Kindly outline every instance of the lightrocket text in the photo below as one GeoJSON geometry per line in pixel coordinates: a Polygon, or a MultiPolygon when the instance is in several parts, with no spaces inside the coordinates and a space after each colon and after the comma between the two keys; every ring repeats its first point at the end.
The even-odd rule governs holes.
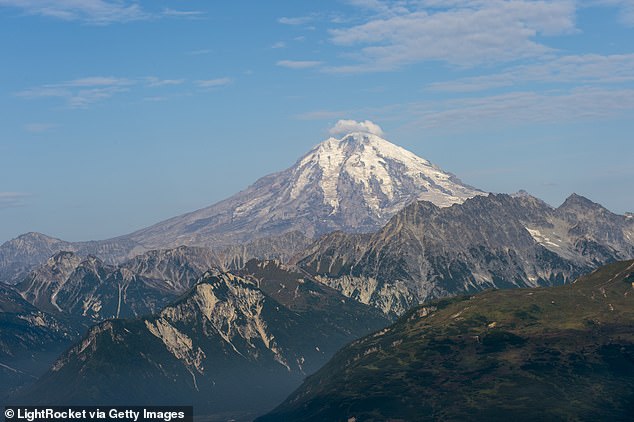
{"type": "Polygon", "coordinates": [[[149,407],[133,406],[117,407],[97,406],[83,407],[71,406],[67,407],[59,406],[5,406],[5,422],[59,422],[63,421],[102,422],[110,421],[119,422],[193,422],[193,408],[189,406],[153,406],[149,407]]]}

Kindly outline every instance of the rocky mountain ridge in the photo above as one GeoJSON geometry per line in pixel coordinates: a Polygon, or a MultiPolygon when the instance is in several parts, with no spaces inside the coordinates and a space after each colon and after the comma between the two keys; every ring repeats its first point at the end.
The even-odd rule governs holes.
{"type": "Polygon", "coordinates": [[[147,277],[139,273],[135,273],[125,266],[116,266],[106,264],[98,258],[93,256],[82,258],[71,252],[59,252],[49,259],[46,263],[30,273],[26,278],[14,287],[24,299],[38,308],[52,314],[63,316],[85,325],[91,325],[104,319],[144,315],[157,311],[185,289],[174,288],[175,281],[147,277]]]}
{"type": "Polygon", "coordinates": [[[553,208],[542,201],[527,194],[515,195],[491,194],[487,196],[478,196],[447,208],[441,208],[424,201],[413,203],[398,213],[377,233],[364,235],[353,235],[337,232],[325,236],[310,247],[304,255],[296,258],[297,264],[322,282],[363,303],[372,304],[388,314],[401,314],[411,307],[430,299],[494,288],[511,287],[529,287],[562,284],[605,263],[634,257],[634,221],[626,216],[613,214],[601,206],[575,194],[557,208],[553,208]]]}
{"type": "Polygon", "coordinates": [[[384,326],[388,322],[379,312],[342,296],[337,292],[275,262],[250,261],[240,275],[217,271],[207,272],[187,293],[155,315],[126,320],[108,320],[93,327],[83,339],[57,360],[47,375],[14,399],[21,403],[52,402],[63,404],[97,404],[108,398],[109,402],[122,404],[155,403],[159,400],[167,400],[171,403],[195,403],[197,409],[218,412],[247,410],[260,412],[272,406],[299,384],[304,376],[317,370],[339,347],[357,337],[384,326]]]}
{"type": "Polygon", "coordinates": [[[98,256],[106,262],[112,264],[119,262],[144,251],[143,247],[128,240],[117,238],[101,241],[75,242],[68,242],[36,232],[30,232],[8,241],[0,245],[0,282],[11,285],[19,282],[32,270],[43,263],[53,255],[59,252],[66,251],[73,252],[84,257],[90,255],[98,256]]]}

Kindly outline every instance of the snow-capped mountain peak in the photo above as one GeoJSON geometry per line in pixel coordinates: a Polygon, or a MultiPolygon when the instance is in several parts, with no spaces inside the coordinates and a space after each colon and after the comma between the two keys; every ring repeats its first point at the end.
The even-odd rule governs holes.
{"type": "Polygon", "coordinates": [[[294,199],[299,197],[302,191],[316,182],[323,194],[323,203],[332,208],[331,214],[337,213],[340,207],[341,189],[345,184],[350,182],[359,189],[366,205],[379,217],[385,214],[384,206],[394,201],[399,204],[406,205],[403,201],[418,199],[428,200],[441,207],[459,203],[480,193],[474,189],[464,185],[452,175],[441,170],[426,160],[374,134],[365,132],[352,132],[339,139],[332,137],[319,144],[299,161],[293,169],[294,181],[290,196],[294,199]]]}
{"type": "Polygon", "coordinates": [[[441,207],[463,202],[467,199],[484,193],[461,183],[456,177],[443,171],[428,161],[384,139],[378,126],[365,122],[346,132],[340,132],[317,145],[288,169],[263,177],[243,191],[212,206],[164,221],[146,229],[133,233],[125,238],[149,248],[188,245],[208,246],[232,244],[296,231],[310,238],[336,230],[351,232],[366,232],[378,230],[398,211],[417,199],[430,201],[441,207]]]}

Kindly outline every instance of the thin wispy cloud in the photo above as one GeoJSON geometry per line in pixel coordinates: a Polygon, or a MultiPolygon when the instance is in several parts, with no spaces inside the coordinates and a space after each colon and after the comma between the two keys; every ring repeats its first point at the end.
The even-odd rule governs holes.
{"type": "Polygon", "coordinates": [[[190,10],[177,10],[169,8],[165,8],[159,11],[151,11],[142,7],[138,1],[130,0],[0,0],[0,7],[7,7],[17,9],[28,15],[35,15],[68,21],[74,21],[97,25],[107,25],[117,23],[126,23],[136,21],[165,18],[202,18],[206,12],[190,10]]]}
{"type": "Polygon", "coordinates": [[[152,16],[142,9],[138,3],[133,1],[84,0],[0,0],[0,6],[16,8],[21,10],[28,14],[44,16],[69,21],[81,21],[96,24],[103,24],[120,23],[148,19],[152,16]]]}
{"type": "Polygon", "coordinates": [[[29,123],[24,126],[24,128],[27,132],[36,134],[48,132],[58,127],[58,125],[57,124],[47,123],[29,123]]]}
{"type": "Polygon", "coordinates": [[[503,121],[507,124],[524,124],[556,123],[618,117],[634,111],[634,89],[607,89],[588,87],[583,87],[565,91],[536,92],[530,91],[513,92],[497,95],[416,103],[409,104],[401,113],[406,113],[413,126],[420,128],[469,128],[474,126],[489,125],[493,122],[503,121]]]}
{"type": "Polygon", "coordinates": [[[148,86],[152,87],[171,86],[180,85],[184,83],[186,81],[183,79],[162,79],[155,77],[147,77],[146,79],[148,86]]]}
{"type": "Polygon", "coordinates": [[[611,89],[588,87],[581,87],[572,89],[541,92],[525,91],[518,91],[501,94],[472,97],[418,101],[407,103],[390,104],[375,108],[370,107],[342,110],[320,110],[304,112],[293,116],[301,120],[330,120],[343,115],[364,116],[380,116],[382,121],[400,122],[408,131],[417,131],[423,129],[435,129],[455,131],[468,131],[476,127],[490,127],[501,121],[510,126],[569,122],[616,118],[632,113],[634,109],[634,89],[611,89]]]}
{"type": "Polygon", "coordinates": [[[278,19],[278,22],[282,24],[295,26],[307,24],[313,20],[313,16],[302,16],[300,17],[282,17],[278,19]]]}
{"type": "Polygon", "coordinates": [[[53,85],[45,85],[43,86],[30,88],[16,93],[16,96],[21,97],[27,99],[34,99],[52,97],[58,97],[62,98],[71,96],[72,94],[70,90],[60,87],[53,85]]]}
{"type": "Polygon", "coordinates": [[[198,80],[196,83],[199,87],[204,88],[216,88],[228,85],[232,83],[234,79],[227,77],[221,77],[223,78],[219,78],[204,80],[198,80]]]}
{"type": "Polygon", "coordinates": [[[143,98],[143,101],[146,102],[161,102],[167,100],[167,97],[163,96],[149,96],[151,97],[147,97],[143,98]]]}
{"type": "Polygon", "coordinates": [[[201,18],[207,14],[201,11],[185,10],[177,10],[168,8],[164,8],[162,12],[163,16],[173,17],[190,18],[201,18]]]}
{"type": "Polygon", "coordinates": [[[350,73],[394,70],[406,65],[427,61],[439,61],[461,66],[471,66],[512,61],[524,58],[541,57],[553,51],[550,47],[540,42],[539,37],[565,34],[575,32],[575,4],[572,0],[544,1],[501,1],[497,0],[485,1],[471,0],[402,2],[398,1],[362,1],[353,1],[354,5],[376,11],[364,23],[330,30],[330,41],[337,46],[351,49],[346,53],[349,63],[329,67],[327,71],[339,73],[350,73]]]}
{"type": "MultiPolygon", "coordinates": [[[[140,95],[154,97],[146,90],[164,87],[176,87],[186,83],[186,79],[170,79],[153,76],[138,78],[123,78],[104,76],[94,76],[90,77],[80,78],[59,83],[47,84],[26,89],[16,93],[15,95],[24,99],[30,100],[52,98],[56,98],[65,102],[69,108],[85,108],[113,97],[118,94],[130,92],[135,92],[140,95]]],[[[219,85],[223,84],[221,80],[214,82],[219,85]]],[[[197,85],[201,86],[202,81],[198,81],[197,85]]],[[[210,85],[214,83],[207,81],[210,85]]]]}
{"type": "Polygon", "coordinates": [[[619,3],[621,3],[621,13],[620,18],[621,22],[628,26],[633,27],[634,25],[634,3],[630,0],[623,0],[619,3]]]}
{"type": "Polygon", "coordinates": [[[302,69],[313,68],[318,66],[322,64],[322,61],[317,61],[303,60],[305,61],[297,60],[281,60],[276,63],[277,66],[293,69],[302,69]]]}
{"type": "Polygon", "coordinates": [[[132,80],[124,78],[96,76],[97,77],[89,77],[72,80],[59,84],[57,86],[70,87],[90,87],[113,86],[121,86],[130,85],[134,83],[132,80]]]}
{"type": "Polygon", "coordinates": [[[270,47],[273,49],[277,49],[286,48],[286,43],[282,41],[280,41],[275,43],[270,47]]]}
{"type": "Polygon", "coordinates": [[[115,94],[128,91],[128,88],[124,88],[119,86],[109,86],[102,88],[95,88],[83,89],[71,95],[68,99],[69,106],[75,108],[83,108],[95,103],[111,98],[115,94]]]}
{"type": "Polygon", "coordinates": [[[109,98],[118,93],[124,92],[128,91],[130,86],[136,84],[133,80],[122,78],[96,76],[76,79],[56,84],[49,84],[31,88],[19,92],[15,95],[27,99],[57,98],[65,100],[68,106],[72,108],[83,108],[95,103],[109,98]]]}
{"type": "MultiPolygon", "coordinates": [[[[634,27],[634,0],[590,0],[583,2],[572,0],[359,0],[346,0],[348,4],[363,12],[352,19],[345,19],[338,15],[336,20],[330,19],[330,23],[337,22],[339,27],[328,30],[330,43],[340,48],[340,62],[322,67],[323,71],[333,73],[389,72],[413,64],[427,62],[443,62],[463,68],[498,65],[517,62],[523,60],[545,60],[558,56],[561,52],[548,44],[548,37],[577,34],[576,15],[579,9],[591,7],[612,7],[618,9],[620,22],[634,27]]],[[[279,22],[288,25],[303,25],[323,17],[319,13],[306,16],[279,18],[279,22]]]]}
{"type": "Polygon", "coordinates": [[[194,50],[186,52],[185,54],[194,56],[201,55],[205,55],[211,53],[212,50],[210,49],[200,49],[198,50],[194,50]]]}
{"type": "Polygon", "coordinates": [[[17,207],[25,205],[25,201],[30,195],[30,194],[18,192],[0,192],[0,209],[8,208],[17,207]]]}
{"type": "Polygon", "coordinates": [[[519,84],[536,82],[541,83],[588,84],[615,84],[634,81],[634,54],[608,55],[589,54],[564,56],[545,61],[539,61],[530,64],[511,67],[492,74],[429,84],[428,88],[432,90],[452,92],[473,92],[502,87],[515,86],[519,84]]]}
{"type": "Polygon", "coordinates": [[[198,80],[189,82],[185,79],[166,79],[153,76],[147,76],[133,79],[104,77],[91,77],[73,80],[57,84],[50,84],[27,89],[17,93],[17,96],[27,99],[59,98],[65,101],[70,108],[85,108],[101,101],[109,99],[119,93],[130,93],[137,96],[140,101],[147,102],[156,102],[165,101],[174,96],[156,95],[156,93],[167,87],[178,87],[186,85],[185,90],[194,86],[208,90],[216,89],[233,83],[234,79],[226,77],[204,80],[198,80]]]}

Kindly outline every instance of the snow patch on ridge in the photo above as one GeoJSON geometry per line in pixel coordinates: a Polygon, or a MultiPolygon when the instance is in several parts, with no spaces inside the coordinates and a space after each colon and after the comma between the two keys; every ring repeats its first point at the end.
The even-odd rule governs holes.
{"type": "Polygon", "coordinates": [[[561,246],[556,243],[555,243],[548,237],[540,232],[539,230],[535,229],[531,229],[527,227],[525,227],[526,229],[537,243],[559,248],[561,246]]]}

